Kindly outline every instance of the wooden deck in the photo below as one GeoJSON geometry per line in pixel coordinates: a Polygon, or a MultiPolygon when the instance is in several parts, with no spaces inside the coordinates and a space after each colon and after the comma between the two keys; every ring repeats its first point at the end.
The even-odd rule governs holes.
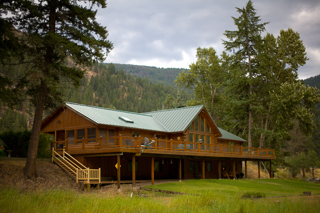
{"type": "Polygon", "coordinates": [[[115,136],[116,137],[86,139],[59,141],[53,143],[51,147],[58,151],[64,149],[72,155],[102,154],[115,153],[133,153],[137,155],[153,154],[157,155],[190,156],[213,157],[218,157],[252,159],[262,159],[269,160],[276,159],[274,149],[251,148],[239,146],[233,146],[214,144],[195,143],[184,141],[167,140],[153,139],[147,139],[139,137],[135,137],[115,136]]]}

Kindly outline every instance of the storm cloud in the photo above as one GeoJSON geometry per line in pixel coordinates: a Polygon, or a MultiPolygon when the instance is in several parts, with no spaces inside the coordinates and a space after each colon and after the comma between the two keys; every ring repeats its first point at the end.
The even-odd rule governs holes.
{"type": "MultiPolygon", "coordinates": [[[[97,21],[108,28],[109,34],[108,39],[114,44],[114,48],[109,54],[105,62],[143,65],[167,68],[167,67],[188,68],[191,63],[196,61],[196,47],[213,47],[220,54],[224,49],[221,40],[226,39],[223,34],[227,30],[235,30],[236,28],[231,17],[239,17],[235,7],[243,8],[248,1],[240,0],[219,1],[217,0],[164,0],[160,1],[140,0],[107,0],[108,5],[106,9],[98,9],[97,21]]],[[[292,28],[294,31],[299,32],[306,48],[308,60],[307,64],[299,69],[299,78],[303,79],[320,74],[320,41],[319,37],[320,29],[320,1],[312,0],[258,0],[252,1],[258,16],[260,16],[262,22],[270,22],[266,27],[266,31],[275,35],[279,35],[281,29],[285,29],[292,28]]]]}

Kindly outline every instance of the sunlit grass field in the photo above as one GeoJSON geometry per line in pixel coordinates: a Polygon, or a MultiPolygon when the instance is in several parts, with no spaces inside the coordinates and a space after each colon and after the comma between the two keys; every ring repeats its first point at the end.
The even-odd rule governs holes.
{"type": "Polygon", "coordinates": [[[188,193],[185,195],[171,195],[155,192],[145,192],[147,191],[134,192],[132,196],[130,190],[115,195],[115,193],[102,193],[98,190],[93,190],[85,192],[53,190],[42,192],[20,192],[14,189],[0,189],[0,212],[84,212],[260,212],[320,212],[320,197],[314,194],[320,194],[320,184],[307,183],[303,181],[262,179],[258,180],[193,180],[150,186],[152,188],[188,193]],[[244,199],[240,197],[246,192],[258,192],[266,194],[266,198],[258,199],[244,199]],[[310,191],[314,196],[300,196],[304,191],[310,191]]]}

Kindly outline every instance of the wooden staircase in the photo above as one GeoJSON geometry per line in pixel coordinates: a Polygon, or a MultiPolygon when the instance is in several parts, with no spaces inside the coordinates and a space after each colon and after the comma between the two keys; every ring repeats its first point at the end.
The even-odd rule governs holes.
{"type": "Polygon", "coordinates": [[[52,150],[52,162],[56,163],[59,166],[73,177],[74,177],[77,183],[82,182],[85,184],[90,184],[93,180],[96,184],[96,182],[101,183],[101,172],[100,168],[98,169],[90,169],[84,165],[74,158],[63,149],[62,155],[61,155],[53,149],[52,150]]]}

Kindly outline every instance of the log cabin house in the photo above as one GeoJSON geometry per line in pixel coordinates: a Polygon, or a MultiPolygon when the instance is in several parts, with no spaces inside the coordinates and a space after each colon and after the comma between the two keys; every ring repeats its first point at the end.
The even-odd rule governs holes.
{"type": "MultiPolygon", "coordinates": [[[[247,175],[246,160],[258,161],[259,176],[260,174],[260,161],[270,161],[270,171],[271,169],[271,160],[275,158],[275,151],[270,149],[250,148],[242,146],[245,140],[218,127],[207,112],[206,108],[202,105],[142,113],[136,113],[72,103],[65,103],[42,121],[42,132],[52,135],[55,141],[52,146],[54,152],[53,161],[57,154],[62,158],[69,156],[77,162],[72,164],[83,164],[85,168],[95,171],[99,170],[98,179],[99,183],[117,181],[120,188],[120,181],[134,183],[141,180],[150,180],[153,185],[154,179],[165,179],[222,178],[240,178],[247,175]],[[245,168],[242,172],[243,160],[245,168]]],[[[81,180],[81,174],[75,174],[79,180],[81,180]]]]}

